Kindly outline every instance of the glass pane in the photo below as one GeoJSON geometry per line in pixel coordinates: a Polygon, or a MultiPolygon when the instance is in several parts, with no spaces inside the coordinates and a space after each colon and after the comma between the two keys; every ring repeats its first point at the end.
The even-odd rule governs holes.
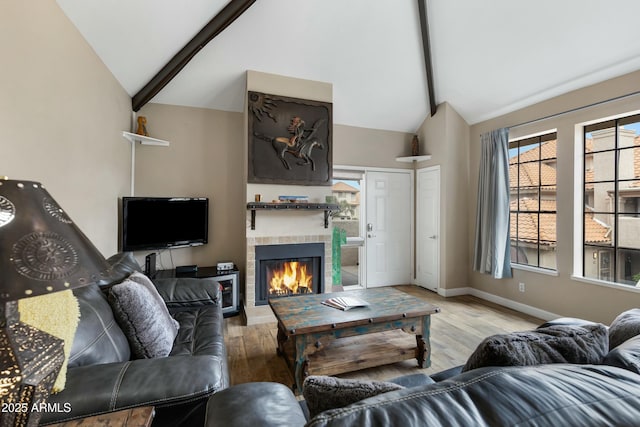
{"type": "Polygon", "coordinates": [[[590,137],[587,141],[587,148],[590,148],[593,153],[606,150],[611,150],[615,148],[615,127],[607,127],[607,128],[596,130],[590,133],[590,137]]]}
{"type": "Polygon", "coordinates": [[[615,178],[615,162],[616,160],[615,151],[606,151],[608,152],[595,153],[592,155],[593,165],[592,163],[593,181],[613,181],[615,178]]]}
{"type": "Polygon", "coordinates": [[[339,212],[334,214],[334,220],[345,221],[350,221],[350,224],[344,224],[341,222],[339,226],[347,231],[347,237],[359,237],[360,229],[359,225],[360,211],[360,181],[350,180],[334,180],[332,191],[334,202],[339,205],[339,212]]]}
{"type": "Polygon", "coordinates": [[[618,158],[618,179],[623,180],[636,179],[640,174],[640,148],[626,148],[619,150],[618,158]]]}
{"type": "Polygon", "coordinates": [[[520,166],[516,163],[512,163],[509,167],[509,185],[511,189],[516,188],[517,188],[519,184],[518,177],[518,166],[520,166]]]}
{"type": "Polygon", "coordinates": [[[519,151],[519,160],[522,164],[522,162],[534,161],[539,160],[540,156],[540,143],[535,143],[533,144],[529,144],[520,146],[519,151]]]}
{"type": "Polygon", "coordinates": [[[590,278],[608,281],[613,281],[613,265],[612,265],[614,257],[613,253],[613,249],[607,249],[599,247],[589,246],[584,246],[584,263],[585,277],[590,278]]]}
{"type": "Polygon", "coordinates": [[[511,193],[510,191],[510,211],[515,211],[519,209],[518,203],[518,199],[517,192],[512,191],[511,193]]]}
{"type": "Polygon", "coordinates": [[[541,244],[540,249],[540,267],[550,269],[557,270],[556,247],[554,246],[546,246],[541,244]]]}
{"type": "Polygon", "coordinates": [[[542,160],[555,158],[557,157],[557,140],[553,140],[547,141],[543,143],[542,142],[541,151],[541,158],[542,160]]]}
{"type": "Polygon", "coordinates": [[[514,242],[518,241],[517,240],[517,214],[515,213],[510,213],[510,238],[512,242],[512,246],[514,245],[514,242]]]}
{"type": "Polygon", "coordinates": [[[636,138],[640,132],[640,122],[636,121],[634,122],[628,123],[618,127],[618,148],[623,149],[627,147],[634,147],[636,138]]]}
{"type": "Polygon", "coordinates": [[[539,207],[538,190],[531,190],[533,191],[528,191],[524,197],[522,193],[519,202],[519,207],[520,211],[538,211],[539,207]]]}
{"type": "Polygon", "coordinates": [[[586,213],[584,217],[584,244],[594,244],[608,246],[613,244],[612,237],[613,236],[611,227],[607,226],[607,222],[604,220],[613,220],[613,215],[586,213]]]}
{"type": "Polygon", "coordinates": [[[541,211],[550,211],[557,212],[556,195],[556,189],[555,185],[550,187],[541,187],[541,211]]]}
{"type": "Polygon", "coordinates": [[[614,212],[613,198],[615,193],[615,182],[609,182],[607,183],[596,183],[585,186],[585,202],[586,204],[585,209],[590,211],[601,212],[614,212]]]}
{"type": "Polygon", "coordinates": [[[539,251],[539,266],[545,268],[556,269],[556,248],[557,244],[556,231],[556,214],[540,214],[539,217],[539,238],[540,242],[539,251]]]}
{"type": "MultiPolygon", "coordinates": [[[[538,256],[537,213],[523,213],[518,214],[513,213],[510,215],[511,257],[512,262],[525,265],[539,267],[538,256]]],[[[555,261],[550,261],[547,268],[553,268],[555,261]]]]}
{"type": "Polygon", "coordinates": [[[346,246],[342,246],[341,257],[341,277],[343,286],[351,286],[360,284],[359,276],[360,256],[360,247],[346,246]]]}
{"type": "Polygon", "coordinates": [[[617,255],[617,263],[616,282],[635,286],[640,280],[640,251],[634,250],[618,250],[617,255]]]}
{"type": "Polygon", "coordinates": [[[557,240],[556,235],[556,214],[540,214],[539,217],[540,224],[539,229],[539,238],[541,246],[550,246],[555,248],[557,240]]]}
{"type": "Polygon", "coordinates": [[[633,214],[640,216],[640,181],[626,181],[624,182],[619,182],[618,210],[622,213],[633,214]]]}
{"type": "Polygon", "coordinates": [[[549,164],[542,163],[540,167],[541,185],[545,186],[549,186],[557,184],[556,172],[556,168],[548,165],[549,164]]]}
{"type": "Polygon", "coordinates": [[[618,218],[618,247],[640,249],[640,218],[636,215],[620,215],[618,218]]]}
{"type": "Polygon", "coordinates": [[[526,245],[518,247],[522,251],[523,255],[521,256],[522,260],[519,264],[527,265],[535,267],[539,267],[538,256],[538,250],[537,245],[526,245]]]}
{"type": "Polygon", "coordinates": [[[519,247],[516,245],[512,244],[510,252],[511,256],[511,261],[512,263],[523,264],[528,264],[528,259],[527,257],[524,249],[519,247]]]}
{"type": "Polygon", "coordinates": [[[524,163],[520,164],[519,173],[519,187],[522,188],[538,187],[540,184],[540,173],[539,162],[535,162],[531,163],[524,163]]]}
{"type": "Polygon", "coordinates": [[[537,213],[518,213],[517,216],[517,227],[518,233],[517,238],[519,242],[528,243],[532,243],[537,244],[538,240],[537,213]]]}

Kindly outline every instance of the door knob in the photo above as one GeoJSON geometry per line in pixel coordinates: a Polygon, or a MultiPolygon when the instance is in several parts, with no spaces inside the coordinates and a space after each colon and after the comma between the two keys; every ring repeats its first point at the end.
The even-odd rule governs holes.
{"type": "Polygon", "coordinates": [[[429,236],[429,239],[436,239],[437,236],[435,235],[431,235],[433,236],[429,236]]]}

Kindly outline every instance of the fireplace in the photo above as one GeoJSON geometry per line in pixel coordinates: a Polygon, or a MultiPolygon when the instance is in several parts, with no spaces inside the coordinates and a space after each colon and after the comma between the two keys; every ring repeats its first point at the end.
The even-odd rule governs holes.
{"type": "Polygon", "coordinates": [[[294,244],[261,245],[255,247],[255,305],[266,305],[269,298],[280,298],[315,293],[322,293],[324,289],[324,256],[325,252],[324,243],[298,243],[294,244]]]}

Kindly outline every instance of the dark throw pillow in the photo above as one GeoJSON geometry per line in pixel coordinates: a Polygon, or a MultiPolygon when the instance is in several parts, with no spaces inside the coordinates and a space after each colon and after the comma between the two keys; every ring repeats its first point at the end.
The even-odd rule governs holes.
{"type": "Polygon", "coordinates": [[[495,335],[487,338],[481,343],[470,357],[463,368],[463,372],[482,367],[491,366],[523,366],[555,363],[600,364],[608,351],[608,339],[607,326],[600,324],[578,326],[560,325],[537,329],[533,331],[495,335]]]}
{"type": "Polygon", "coordinates": [[[609,327],[609,344],[611,350],[627,340],[635,336],[640,334],[640,309],[637,308],[631,309],[622,313],[616,317],[609,327]]]}
{"type": "Polygon", "coordinates": [[[343,379],[327,376],[308,376],[305,380],[303,386],[303,395],[307,404],[311,418],[320,413],[326,410],[340,408],[356,402],[366,398],[391,391],[404,389],[404,387],[390,382],[343,379]]]}
{"type": "Polygon", "coordinates": [[[617,346],[608,353],[603,360],[603,364],[619,367],[633,372],[640,375],[640,335],[636,335],[617,346]]]}
{"type": "Polygon", "coordinates": [[[178,324],[170,315],[165,304],[150,280],[147,282],[139,277],[139,273],[135,273],[130,278],[112,287],[109,293],[109,301],[112,307],[115,318],[127,337],[133,354],[138,358],[149,358],[164,357],[170,354],[178,329],[178,324]]]}

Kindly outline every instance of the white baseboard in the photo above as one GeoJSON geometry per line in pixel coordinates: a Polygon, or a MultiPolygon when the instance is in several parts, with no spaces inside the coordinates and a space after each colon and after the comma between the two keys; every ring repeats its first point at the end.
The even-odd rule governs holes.
{"type": "Polygon", "coordinates": [[[462,288],[458,288],[448,289],[438,288],[437,293],[442,296],[445,297],[452,297],[457,296],[470,295],[472,291],[473,288],[469,287],[460,287],[462,288]]]}
{"type": "Polygon", "coordinates": [[[446,289],[438,288],[438,294],[444,297],[449,297],[465,295],[471,295],[523,313],[545,320],[552,320],[563,316],[511,300],[492,294],[469,287],[465,287],[461,288],[446,289]]]}

